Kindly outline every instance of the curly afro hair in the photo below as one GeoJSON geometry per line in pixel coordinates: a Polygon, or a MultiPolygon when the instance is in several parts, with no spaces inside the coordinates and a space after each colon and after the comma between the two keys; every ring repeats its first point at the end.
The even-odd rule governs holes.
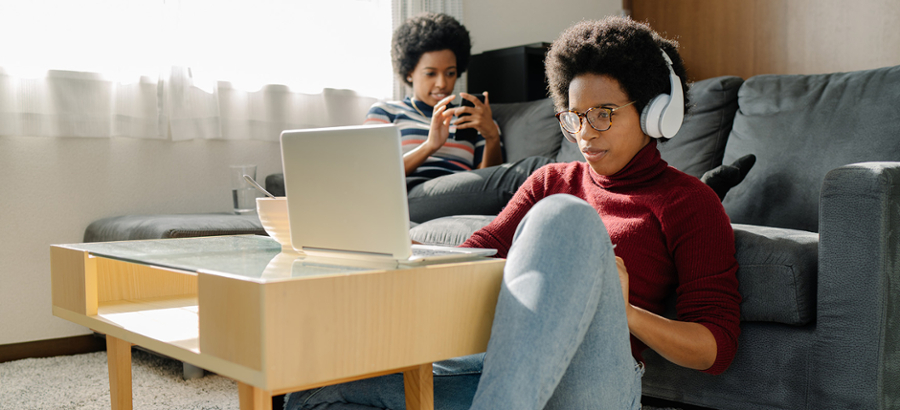
{"type": "Polygon", "coordinates": [[[660,51],[664,50],[673,62],[673,69],[680,78],[684,92],[685,114],[689,106],[687,91],[686,74],[682,59],[677,51],[677,43],[661,37],[646,24],[635,22],[629,18],[612,16],[598,21],[583,21],[566,30],[552,45],[545,62],[549,90],[558,111],[569,109],[568,93],[570,84],[575,77],[582,74],[608,75],[618,81],[623,90],[635,103],[635,107],[640,114],[646,105],[657,95],[671,92],[668,67],[660,51]]]}
{"type": "Polygon", "coordinates": [[[471,43],[468,30],[454,18],[446,14],[438,13],[423,13],[410,18],[397,28],[393,34],[391,55],[395,73],[408,85],[412,85],[406,78],[413,71],[423,54],[427,52],[446,50],[451,50],[456,56],[457,71],[460,75],[466,70],[470,56],[471,43]]]}

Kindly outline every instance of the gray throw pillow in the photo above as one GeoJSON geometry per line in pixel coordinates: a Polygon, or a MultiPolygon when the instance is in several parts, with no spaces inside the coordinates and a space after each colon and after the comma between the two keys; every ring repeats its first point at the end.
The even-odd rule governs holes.
{"type": "Polygon", "coordinates": [[[429,245],[452,246],[457,246],[463,243],[475,232],[485,226],[493,220],[495,216],[477,215],[461,215],[438,218],[416,225],[410,229],[410,233],[411,239],[421,243],[429,245]]]}
{"type": "Polygon", "coordinates": [[[658,145],[663,159],[676,169],[699,178],[705,172],[721,165],[728,136],[738,107],[737,100],[738,91],[743,81],[740,77],[724,76],[695,82],[689,87],[690,108],[678,133],[670,140],[658,145]]]}
{"type": "Polygon", "coordinates": [[[502,133],[502,138],[507,157],[505,161],[511,163],[521,159],[533,156],[555,157],[564,138],[556,118],[552,100],[547,98],[539,100],[521,103],[491,104],[493,118],[497,121],[502,133]]]}

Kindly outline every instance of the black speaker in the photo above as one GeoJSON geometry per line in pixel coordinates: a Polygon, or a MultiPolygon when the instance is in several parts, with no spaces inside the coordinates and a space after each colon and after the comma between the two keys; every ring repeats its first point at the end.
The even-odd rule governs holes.
{"type": "Polygon", "coordinates": [[[472,94],[478,94],[488,90],[491,103],[507,103],[531,101],[548,97],[547,84],[544,68],[544,60],[546,53],[549,49],[551,43],[535,43],[526,45],[487,51],[471,56],[467,74],[467,91],[472,94]]]}

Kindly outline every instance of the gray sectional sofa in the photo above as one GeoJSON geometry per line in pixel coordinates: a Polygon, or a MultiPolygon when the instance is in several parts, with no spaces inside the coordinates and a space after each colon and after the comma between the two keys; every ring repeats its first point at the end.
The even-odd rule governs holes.
{"type": "MultiPolygon", "coordinates": [[[[695,106],[678,135],[660,147],[664,160],[693,175],[753,153],[758,160],[744,180],[726,194],[723,203],[735,227],[740,291],[742,295],[740,347],[731,368],[717,377],[673,365],[652,352],[646,353],[647,369],[643,384],[647,396],[718,409],[900,409],[900,177],[900,66],[866,71],[820,75],[766,75],[749,78],[723,77],[697,82],[691,92],[695,106]]],[[[462,216],[437,219],[412,228],[414,238],[427,243],[455,244],[464,240],[471,232],[490,221],[491,216],[462,216]]],[[[573,145],[564,142],[556,158],[560,160],[578,160],[573,145]]]]}
{"type": "MultiPolygon", "coordinates": [[[[865,71],[819,75],[763,75],[744,80],[736,77],[722,77],[696,82],[690,92],[694,105],[677,137],[660,146],[665,161],[694,176],[752,153],[758,160],[742,183],[731,189],[722,201],[735,229],[740,284],[742,328],[739,349],[731,368],[716,377],[672,365],[650,351],[645,354],[647,369],[644,379],[644,395],[717,409],[900,409],[900,169],[900,66],[865,71]]],[[[549,99],[535,102],[493,105],[494,114],[503,131],[509,161],[533,155],[545,155],[564,162],[582,159],[575,146],[563,140],[549,99]]],[[[491,215],[459,215],[432,220],[413,227],[412,237],[420,242],[455,245],[492,219],[491,215]]],[[[87,228],[85,240],[137,239],[109,218],[87,228]]]]}

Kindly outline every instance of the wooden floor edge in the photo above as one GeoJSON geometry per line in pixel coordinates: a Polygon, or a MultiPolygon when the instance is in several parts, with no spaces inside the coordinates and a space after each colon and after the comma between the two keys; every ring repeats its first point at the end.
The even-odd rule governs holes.
{"type": "Polygon", "coordinates": [[[41,358],[97,352],[106,350],[105,338],[100,335],[89,334],[83,335],[10,344],[0,345],[0,363],[30,358],[41,358]]]}

